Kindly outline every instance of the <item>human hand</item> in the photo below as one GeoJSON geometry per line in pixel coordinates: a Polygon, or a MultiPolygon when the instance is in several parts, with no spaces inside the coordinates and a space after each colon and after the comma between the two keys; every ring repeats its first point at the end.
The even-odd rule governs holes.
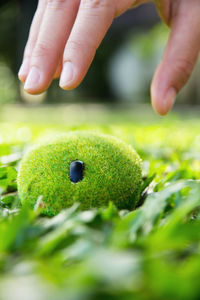
{"type": "MultiPolygon", "coordinates": [[[[25,82],[24,89],[31,94],[37,94],[42,92],[48,88],[52,80],[61,76],[60,81],[60,86],[64,89],[69,90],[78,86],[85,76],[99,46],[114,18],[118,16],[131,7],[150,0],[39,0],[38,7],[31,28],[28,41],[25,49],[23,62],[19,72],[20,81],[25,82]]],[[[155,0],[158,8],[163,19],[171,28],[171,34],[162,60],[155,74],[152,82],[151,91],[152,105],[157,112],[163,115],[167,113],[173,105],[176,95],[188,80],[196,62],[200,51],[200,0],[155,0]]]]}

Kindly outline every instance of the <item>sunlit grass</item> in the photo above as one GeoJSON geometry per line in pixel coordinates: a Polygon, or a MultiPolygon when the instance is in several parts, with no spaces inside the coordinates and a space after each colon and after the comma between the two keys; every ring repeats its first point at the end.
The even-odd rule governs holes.
{"type": "Polygon", "coordinates": [[[174,115],[166,119],[154,118],[147,119],[140,122],[135,119],[131,122],[130,115],[126,118],[124,113],[124,118],[111,116],[110,122],[106,121],[96,122],[92,121],[70,124],[66,122],[41,123],[28,122],[24,123],[6,122],[0,124],[0,189],[1,193],[0,214],[0,272],[1,276],[0,289],[1,299],[9,300],[30,298],[36,300],[45,299],[153,299],[198,299],[200,295],[199,281],[200,273],[199,241],[200,237],[199,209],[200,205],[200,123],[198,118],[187,118],[174,115]],[[40,215],[39,203],[32,212],[21,207],[16,191],[16,175],[20,159],[27,147],[47,134],[78,129],[92,130],[113,135],[132,145],[138,152],[143,160],[143,174],[144,184],[139,207],[134,211],[118,211],[111,202],[109,207],[82,212],[77,204],[53,218],[47,218],[40,215]]]}

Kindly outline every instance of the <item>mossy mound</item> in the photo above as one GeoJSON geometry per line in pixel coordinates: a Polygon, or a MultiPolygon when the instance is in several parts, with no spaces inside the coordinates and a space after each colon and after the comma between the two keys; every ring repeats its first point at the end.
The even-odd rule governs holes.
{"type": "Polygon", "coordinates": [[[26,154],[21,163],[18,175],[18,190],[22,203],[33,207],[40,195],[44,203],[43,213],[49,215],[55,215],[63,209],[70,206],[75,202],[80,202],[82,209],[105,206],[111,201],[120,209],[133,209],[138,201],[140,188],[142,182],[141,161],[137,153],[129,146],[114,137],[88,132],[79,131],[60,134],[34,147],[26,154]],[[72,182],[70,178],[70,169],[71,163],[78,160],[84,163],[83,179],[76,183],[72,182]]]}

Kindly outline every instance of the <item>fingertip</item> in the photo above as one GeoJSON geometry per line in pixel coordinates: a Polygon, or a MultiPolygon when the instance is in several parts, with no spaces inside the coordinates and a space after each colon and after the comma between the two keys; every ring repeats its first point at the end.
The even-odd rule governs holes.
{"type": "Polygon", "coordinates": [[[29,70],[30,66],[30,60],[29,58],[25,58],[23,61],[23,62],[19,70],[18,75],[19,80],[24,83],[25,82],[28,75],[29,70]]]}
{"type": "Polygon", "coordinates": [[[18,74],[18,79],[23,83],[25,83],[26,79],[27,76],[23,74],[19,73],[18,74]]]}
{"type": "Polygon", "coordinates": [[[55,80],[59,79],[61,74],[59,73],[55,73],[53,77],[53,80],[55,80]]]}
{"type": "Polygon", "coordinates": [[[24,89],[27,93],[34,96],[39,95],[43,93],[44,93],[45,90],[41,89],[42,90],[39,90],[35,91],[37,90],[32,90],[24,89]]]}
{"type": "Polygon", "coordinates": [[[32,66],[29,72],[24,85],[24,90],[28,93],[33,95],[37,95],[40,94],[45,91],[48,87],[49,86],[45,80],[44,76],[40,69],[36,67],[32,66]]]}
{"type": "Polygon", "coordinates": [[[62,65],[60,62],[59,64],[54,75],[53,79],[57,79],[60,78],[62,70],[62,65]]]}
{"type": "Polygon", "coordinates": [[[63,89],[66,90],[70,90],[76,87],[76,85],[75,80],[76,82],[75,73],[75,68],[72,62],[68,61],[64,63],[62,71],[60,78],[59,86],[63,89]]]}
{"type": "Polygon", "coordinates": [[[67,91],[72,90],[78,87],[79,84],[75,83],[70,83],[63,85],[62,86],[60,82],[59,84],[60,88],[67,91]]]}
{"type": "Polygon", "coordinates": [[[175,89],[176,88],[171,87],[164,93],[163,94],[161,90],[154,88],[156,87],[152,85],[151,90],[151,100],[153,108],[155,111],[157,113],[162,116],[163,116],[167,115],[174,105],[177,93],[175,89]]]}

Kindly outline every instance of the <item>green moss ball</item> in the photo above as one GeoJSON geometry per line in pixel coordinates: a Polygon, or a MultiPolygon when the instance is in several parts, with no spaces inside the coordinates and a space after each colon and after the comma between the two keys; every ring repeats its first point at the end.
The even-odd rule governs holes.
{"type": "Polygon", "coordinates": [[[63,209],[69,207],[75,202],[79,202],[82,209],[105,206],[111,201],[120,209],[133,209],[137,203],[139,198],[139,193],[142,181],[141,168],[141,161],[138,155],[132,147],[111,136],[89,132],[79,131],[57,135],[33,147],[25,156],[21,162],[18,175],[18,191],[22,203],[34,207],[37,200],[41,195],[44,203],[43,208],[43,213],[47,215],[55,215],[63,209]],[[84,163],[83,179],[76,183],[72,182],[70,178],[70,167],[71,163],[78,160],[84,163]]]}

